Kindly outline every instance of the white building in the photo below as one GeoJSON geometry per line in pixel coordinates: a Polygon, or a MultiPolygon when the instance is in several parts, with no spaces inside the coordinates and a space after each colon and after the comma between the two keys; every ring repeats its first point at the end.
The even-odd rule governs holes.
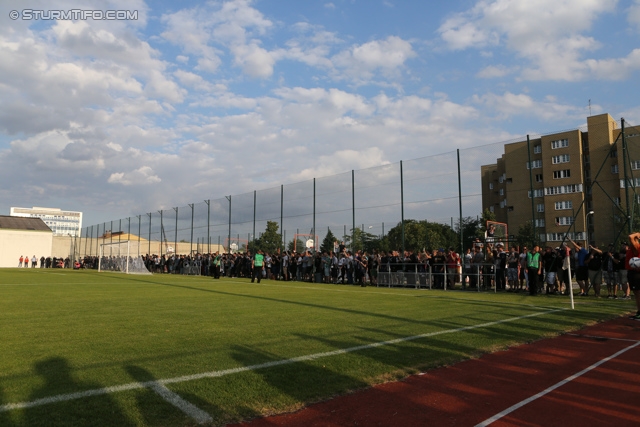
{"type": "Polygon", "coordinates": [[[53,232],[53,236],[80,236],[82,225],[82,212],[68,211],[64,211],[60,209],[54,208],[35,207],[29,208],[11,207],[10,216],[33,218],[40,218],[53,232]]]}

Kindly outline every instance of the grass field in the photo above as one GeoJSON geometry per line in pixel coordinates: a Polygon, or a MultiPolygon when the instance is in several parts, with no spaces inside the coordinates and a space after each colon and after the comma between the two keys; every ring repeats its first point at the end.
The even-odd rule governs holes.
{"type": "Polygon", "coordinates": [[[381,288],[268,281],[251,285],[247,279],[220,279],[180,276],[141,276],[83,271],[24,269],[0,269],[0,426],[113,426],[142,425],[159,426],[218,425],[262,415],[295,410],[308,403],[455,362],[518,343],[532,341],[626,313],[634,309],[631,301],[580,299],[571,311],[568,297],[381,288]]]}

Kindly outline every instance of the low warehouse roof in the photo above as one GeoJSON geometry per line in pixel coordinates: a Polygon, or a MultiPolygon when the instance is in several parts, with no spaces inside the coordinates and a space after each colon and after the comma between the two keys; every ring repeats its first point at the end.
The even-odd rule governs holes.
{"type": "Polygon", "coordinates": [[[40,231],[52,232],[50,228],[39,218],[13,217],[15,216],[4,216],[0,215],[0,229],[15,230],[40,231]]]}

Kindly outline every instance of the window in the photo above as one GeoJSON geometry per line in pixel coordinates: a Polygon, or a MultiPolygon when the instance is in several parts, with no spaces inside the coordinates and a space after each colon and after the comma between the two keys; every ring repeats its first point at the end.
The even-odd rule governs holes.
{"type": "Polygon", "coordinates": [[[545,220],[543,219],[536,219],[535,222],[535,227],[537,228],[541,228],[545,226],[545,220]]]}
{"type": "Polygon", "coordinates": [[[610,157],[613,158],[617,158],[618,153],[617,150],[612,150],[610,153],[610,157]]]}
{"type": "Polygon", "coordinates": [[[489,208],[490,212],[492,212],[493,214],[494,210],[494,206],[490,206],[489,208]]]}
{"type": "Polygon", "coordinates": [[[568,139],[561,139],[563,140],[559,140],[553,141],[551,143],[551,148],[554,149],[563,148],[568,147],[568,139]]]}
{"type": "Polygon", "coordinates": [[[621,197],[616,197],[614,198],[613,198],[615,205],[620,206],[621,199],[619,198],[621,197]]]}
{"type": "Polygon", "coordinates": [[[638,160],[636,160],[631,162],[631,166],[632,170],[636,170],[640,169],[640,161],[638,160]]]}
{"type": "Polygon", "coordinates": [[[514,210],[514,206],[509,206],[508,209],[509,212],[513,212],[514,210]]]}
{"type": "Polygon", "coordinates": [[[499,191],[499,195],[502,196],[504,195],[504,190],[502,187],[499,191]]]}
{"type": "Polygon", "coordinates": [[[499,179],[499,183],[503,183],[504,180],[502,175],[501,177],[500,175],[499,179]]]}
{"type": "Polygon", "coordinates": [[[564,163],[568,163],[570,160],[570,156],[569,154],[565,154],[563,155],[553,156],[552,159],[552,163],[555,164],[564,163]]]}
{"type": "Polygon", "coordinates": [[[543,182],[543,175],[541,174],[536,174],[535,177],[535,181],[539,183],[543,182]]]}
{"type": "MultiPolygon", "coordinates": [[[[631,187],[636,187],[640,186],[640,178],[636,178],[633,180],[629,179],[628,181],[631,187]]],[[[621,181],[620,179],[620,188],[625,188],[625,183],[623,178],[621,181]]]]}
{"type": "Polygon", "coordinates": [[[569,178],[570,176],[570,169],[565,169],[567,170],[561,170],[555,171],[553,172],[554,176],[554,179],[569,178]]]}
{"type": "Polygon", "coordinates": [[[556,217],[555,219],[556,225],[560,226],[567,225],[571,225],[573,222],[573,217],[569,216],[564,216],[566,217],[556,217]]]}
{"type": "Polygon", "coordinates": [[[616,164],[611,166],[611,173],[616,174],[618,174],[618,165],[616,164]]]}
{"type": "Polygon", "coordinates": [[[494,185],[493,183],[489,183],[489,189],[492,190],[493,190],[494,186],[494,185]]]}
{"type": "MultiPolygon", "coordinates": [[[[544,195],[544,190],[542,189],[535,189],[537,190],[533,190],[534,197],[543,197],[544,195]]],[[[531,191],[528,191],[528,197],[531,198],[531,191]]]]}
{"type": "Polygon", "coordinates": [[[558,201],[560,202],[555,202],[555,210],[560,210],[571,209],[573,208],[572,201],[558,201]]]}
{"type": "Polygon", "coordinates": [[[543,190],[545,190],[545,195],[551,195],[571,193],[582,192],[582,184],[573,184],[571,185],[557,186],[551,187],[547,187],[543,190]]]}
{"type": "Polygon", "coordinates": [[[535,160],[531,162],[531,165],[532,165],[530,168],[530,164],[528,161],[527,164],[527,169],[532,169],[541,168],[542,166],[542,160],[535,160]]]}
{"type": "Polygon", "coordinates": [[[534,148],[534,154],[540,154],[541,152],[541,145],[535,145],[534,148]]]}
{"type": "Polygon", "coordinates": [[[544,210],[545,205],[543,204],[537,204],[537,212],[544,212],[545,208],[544,210]]]}
{"type": "Polygon", "coordinates": [[[569,193],[582,192],[582,184],[574,184],[572,185],[556,186],[550,187],[546,187],[544,190],[545,195],[549,195],[564,194],[569,193]]]}

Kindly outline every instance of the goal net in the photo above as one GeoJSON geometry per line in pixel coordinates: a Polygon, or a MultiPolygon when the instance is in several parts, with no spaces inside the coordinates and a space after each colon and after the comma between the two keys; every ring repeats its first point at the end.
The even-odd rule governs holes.
{"type": "Polygon", "coordinates": [[[136,255],[130,253],[130,240],[111,243],[104,243],[100,245],[100,251],[98,263],[98,271],[104,271],[123,272],[129,274],[151,274],[146,267],[142,256],[136,255]]]}

